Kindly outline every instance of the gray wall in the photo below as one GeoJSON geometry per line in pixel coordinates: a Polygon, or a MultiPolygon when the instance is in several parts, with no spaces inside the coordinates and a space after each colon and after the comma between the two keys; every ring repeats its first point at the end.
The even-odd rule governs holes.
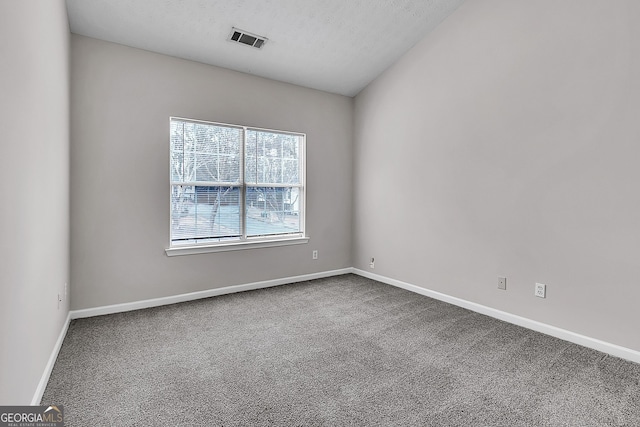
{"type": "Polygon", "coordinates": [[[0,178],[0,291],[0,405],[30,403],[68,312],[66,300],[58,307],[58,293],[64,294],[64,284],[69,281],[69,31],[64,0],[38,1],[0,1],[0,128],[2,132],[0,178]]]}
{"type": "Polygon", "coordinates": [[[227,286],[351,267],[351,227],[353,99],[263,79],[240,73],[79,36],[72,35],[71,50],[72,87],[71,94],[72,121],[71,134],[71,235],[73,310],[166,296],[227,286]],[[306,245],[173,257],[166,257],[164,250],[169,244],[169,222],[168,139],[169,119],[171,115],[199,119],[307,133],[307,231],[312,240],[306,245]],[[319,250],[319,260],[312,260],[311,251],[319,250]]]}
{"type": "Polygon", "coordinates": [[[354,267],[369,270],[368,257],[377,258],[373,272],[637,350],[640,346],[638,303],[640,299],[640,166],[640,25],[640,4],[633,0],[546,1],[476,0],[466,3],[355,99],[354,267]],[[547,283],[547,299],[534,298],[534,282],[547,283]],[[496,290],[499,274],[508,277],[508,291],[496,290]]]}

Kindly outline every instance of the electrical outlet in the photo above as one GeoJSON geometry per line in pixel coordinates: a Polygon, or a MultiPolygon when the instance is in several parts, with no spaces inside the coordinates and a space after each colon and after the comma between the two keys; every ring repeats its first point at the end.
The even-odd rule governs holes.
{"type": "Polygon", "coordinates": [[[546,298],[546,286],[545,284],[537,283],[535,285],[535,296],[538,297],[542,298],[546,298]]]}
{"type": "Polygon", "coordinates": [[[312,259],[317,260],[318,258],[318,250],[313,250],[312,253],[312,259]]]}
{"type": "Polygon", "coordinates": [[[506,277],[498,277],[498,289],[505,290],[506,290],[506,277]]]}
{"type": "Polygon", "coordinates": [[[372,256],[372,258],[370,258],[370,262],[369,264],[371,269],[374,269],[375,267],[375,260],[372,256]]]}

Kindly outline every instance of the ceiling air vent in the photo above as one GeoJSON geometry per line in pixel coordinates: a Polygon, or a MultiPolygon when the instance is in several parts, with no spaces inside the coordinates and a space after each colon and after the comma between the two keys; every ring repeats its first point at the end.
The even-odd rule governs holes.
{"type": "Polygon", "coordinates": [[[243,44],[249,46],[260,49],[262,48],[268,39],[266,37],[260,36],[233,27],[229,40],[243,44]]]}

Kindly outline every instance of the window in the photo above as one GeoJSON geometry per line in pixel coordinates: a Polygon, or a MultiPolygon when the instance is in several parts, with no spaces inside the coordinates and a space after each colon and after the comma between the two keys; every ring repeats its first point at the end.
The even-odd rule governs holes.
{"type": "Polygon", "coordinates": [[[170,118],[170,165],[171,189],[170,230],[171,248],[190,247],[226,247],[256,243],[304,239],[304,157],[305,134],[262,129],[176,118],[170,118]]]}

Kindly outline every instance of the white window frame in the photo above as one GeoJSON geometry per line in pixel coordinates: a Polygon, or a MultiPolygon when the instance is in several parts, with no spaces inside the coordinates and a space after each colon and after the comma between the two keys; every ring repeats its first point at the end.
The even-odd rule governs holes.
{"type": "MultiPolygon", "coordinates": [[[[241,146],[241,159],[240,170],[242,179],[239,185],[235,184],[240,190],[239,208],[241,213],[240,219],[242,236],[236,240],[222,240],[213,242],[176,245],[172,240],[172,216],[171,195],[169,199],[169,247],[165,249],[167,256],[174,256],[207,253],[242,250],[258,248],[286,246],[290,245],[305,244],[310,240],[305,231],[306,207],[306,134],[297,132],[277,130],[193,119],[171,116],[169,120],[169,129],[173,120],[242,129],[243,133],[243,140],[241,146]],[[300,192],[299,210],[300,232],[288,235],[254,236],[247,236],[246,221],[246,195],[247,187],[290,187],[291,185],[284,184],[280,185],[265,185],[248,184],[245,180],[245,168],[247,131],[260,131],[294,135],[302,138],[299,150],[299,174],[301,182],[299,186],[300,192]]],[[[177,184],[172,181],[170,165],[169,172],[169,186],[170,192],[175,185],[197,185],[197,182],[193,182],[177,184]]],[[[171,143],[169,143],[169,159],[171,159],[171,143]]]]}

